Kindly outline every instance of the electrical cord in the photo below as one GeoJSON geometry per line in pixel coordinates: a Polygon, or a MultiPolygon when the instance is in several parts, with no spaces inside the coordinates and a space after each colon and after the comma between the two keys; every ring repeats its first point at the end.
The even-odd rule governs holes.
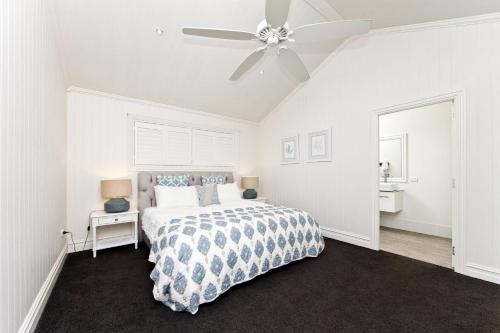
{"type": "Polygon", "coordinates": [[[70,234],[70,237],[73,245],[74,251],[75,253],[76,251],[76,247],[73,237],[73,233],[68,231],[64,231],[63,234],[70,234]]]}
{"type": "Polygon", "coordinates": [[[86,249],[85,248],[87,242],[91,227],[91,217],[94,212],[98,212],[100,210],[94,210],[89,213],[88,220],[87,233],[82,249],[82,251],[86,249]]]}
{"type": "Polygon", "coordinates": [[[90,224],[87,229],[87,232],[85,240],[83,245],[82,250],[83,252],[85,249],[85,248],[87,241],[90,231],[90,224]]]}

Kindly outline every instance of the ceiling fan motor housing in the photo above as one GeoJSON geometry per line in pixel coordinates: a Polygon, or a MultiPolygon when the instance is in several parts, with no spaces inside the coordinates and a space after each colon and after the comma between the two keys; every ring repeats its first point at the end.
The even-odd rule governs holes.
{"type": "Polygon", "coordinates": [[[265,43],[270,47],[276,47],[282,42],[288,39],[289,31],[289,26],[286,22],[282,27],[274,28],[269,25],[265,19],[258,25],[257,31],[257,35],[260,40],[265,43]]]}

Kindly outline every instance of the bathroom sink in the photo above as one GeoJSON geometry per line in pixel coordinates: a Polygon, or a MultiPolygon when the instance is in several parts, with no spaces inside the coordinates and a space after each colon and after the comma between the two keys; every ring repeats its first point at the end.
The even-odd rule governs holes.
{"type": "Polygon", "coordinates": [[[399,187],[397,183],[385,183],[381,182],[379,186],[379,190],[383,192],[389,192],[398,191],[399,189],[399,187]]]}

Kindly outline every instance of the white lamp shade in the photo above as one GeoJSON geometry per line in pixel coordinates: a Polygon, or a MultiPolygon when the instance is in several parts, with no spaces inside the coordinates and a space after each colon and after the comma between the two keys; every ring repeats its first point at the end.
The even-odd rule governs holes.
{"type": "Polygon", "coordinates": [[[244,177],[241,177],[241,184],[243,189],[257,189],[259,185],[259,177],[253,176],[248,176],[244,177]]]}
{"type": "Polygon", "coordinates": [[[130,196],[132,192],[131,179],[124,179],[120,180],[101,180],[101,194],[103,198],[125,198],[130,196]]]}

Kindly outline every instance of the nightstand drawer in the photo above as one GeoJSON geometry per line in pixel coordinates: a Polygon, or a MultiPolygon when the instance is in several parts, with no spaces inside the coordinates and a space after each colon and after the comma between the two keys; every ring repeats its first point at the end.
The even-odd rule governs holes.
{"type": "Polygon", "coordinates": [[[98,218],[97,220],[97,224],[100,225],[104,225],[120,223],[131,222],[135,222],[137,219],[137,214],[119,214],[121,215],[109,216],[103,216],[98,218]]]}

